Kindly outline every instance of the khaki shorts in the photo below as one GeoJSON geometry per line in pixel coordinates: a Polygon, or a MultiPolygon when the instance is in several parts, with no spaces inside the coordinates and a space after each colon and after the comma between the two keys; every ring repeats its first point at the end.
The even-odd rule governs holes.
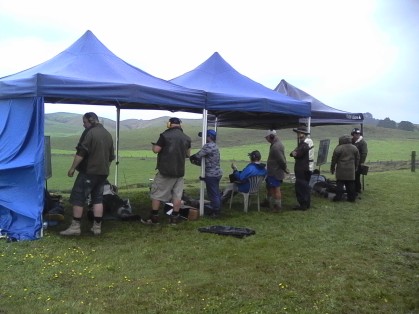
{"type": "Polygon", "coordinates": [[[184,177],[178,178],[168,177],[164,176],[159,173],[157,173],[152,184],[150,198],[164,202],[169,202],[173,200],[181,200],[183,192],[184,186],[184,177]]]}

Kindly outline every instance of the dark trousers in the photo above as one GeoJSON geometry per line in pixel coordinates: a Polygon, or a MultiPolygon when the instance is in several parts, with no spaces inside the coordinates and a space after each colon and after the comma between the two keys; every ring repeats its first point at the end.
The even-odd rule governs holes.
{"type": "Polygon", "coordinates": [[[347,200],[352,202],[356,200],[355,181],[353,180],[337,180],[336,185],[337,183],[337,192],[335,198],[337,201],[341,200],[344,192],[344,187],[346,188],[347,198],[347,200]]]}
{"type": "Polygon", "coordinates": [[[309,185],[309,183],[311,175],[311,171],[305,171],[301,172],[295,172],[296,181],[295,184],[295,191],[297,200],[300,206],[301,207],[306,208],[310,208],[311,202],[311,189],[309,185]]]}
{"type": "Polygon", "coordinates": [[[359,193],[361,192],[362,185],[361,187],[361,171],[359,168],[355,173],[355,190],[358,194],[359,193]]]}
{"type": "Polygon", "coordinates": [[[220,184],[221,177],[205,177],[206,188],[208,197],[213,211],[215,212],[219,212],[220,211],[221,203],[221,195],[219,187],[219,182],[220,184]]]}

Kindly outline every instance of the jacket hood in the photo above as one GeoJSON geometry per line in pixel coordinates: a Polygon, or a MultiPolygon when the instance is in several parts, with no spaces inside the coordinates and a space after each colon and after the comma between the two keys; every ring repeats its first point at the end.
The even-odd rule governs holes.
{"type": "Polygon", "coordinates": [[[352,137],[348,135],[343,135],[345,136],[341,136],[339,139],[339,145],[346,144],[351,144],[352,142],[352,137]]]}

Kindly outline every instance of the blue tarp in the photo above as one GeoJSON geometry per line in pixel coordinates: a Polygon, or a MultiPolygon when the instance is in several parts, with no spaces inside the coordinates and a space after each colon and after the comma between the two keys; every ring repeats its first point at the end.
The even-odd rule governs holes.
{"type": "Polygon", "coordinates": [[[231,116],[235,118],[235,125],[228,125],[234,127],[250,127],[257,128],[258,124],[265,118],[270,118],[275,128],[275,120],[283,119],[287,121],[294,121],[298,123],[298,117],[309,117],[311,112],[309,102],[294,99],[276,92],[258,83],[243,75],[236,70],[222,58],[217,51],[211,57],[194,69],[182,75],[171,80],[170,82],[193,89],[204,90],[207,94],[207,107],[208,113],[217,117],[220,126],[223,126],[223,120],[231,116]]]}
{"type": "MultiPolygon", "coordinates": [[[[338,124],[354,124],[363,122],[363,113],[353,113],[340,110],[331,107],[326,105],[304,91],[292,85],[285,80],[281,80],[277,87],[274,90],[280,93],[300,100],[309,101],[311,104],[311,118],[310,125],[313,126],[319,125],[338,124]]],[[[304,120],[300,120],[301,122],[305,122],[304,120]]]]}
{"type": "Polygon", "coordinates": [[[6,235],[13,240],[32,240],[38,238],[42,223],[42,213],[44,197],[44,162],[43,158],[44,152],[44,110],[42,98],[22,98],[11,100],[0,100],[0,202],[0,225],[1,233],[6,235]]]}

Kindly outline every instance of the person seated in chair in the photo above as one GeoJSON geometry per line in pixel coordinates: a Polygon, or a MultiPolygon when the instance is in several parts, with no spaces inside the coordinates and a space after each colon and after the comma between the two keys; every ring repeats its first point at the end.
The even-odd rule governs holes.
{"type": "Polygon", "coordinates": [[[250,159],[250,163],[241,171],[239,171],[234,163],[231,164],[231,168],[233,169],[233,173],[229,175],[230,179],[230,183],[223,192],[222,197],[222,202],[225,202],[230,199],[231,193],[242,192],[246,193],[249,192],[250,186],[248,178],[254,176],[266,176],[267,172],[266,168],[266,164],[260,162],[261,160],[261,155],[259,151],[255,150],[248,154],[250,159]]]}

